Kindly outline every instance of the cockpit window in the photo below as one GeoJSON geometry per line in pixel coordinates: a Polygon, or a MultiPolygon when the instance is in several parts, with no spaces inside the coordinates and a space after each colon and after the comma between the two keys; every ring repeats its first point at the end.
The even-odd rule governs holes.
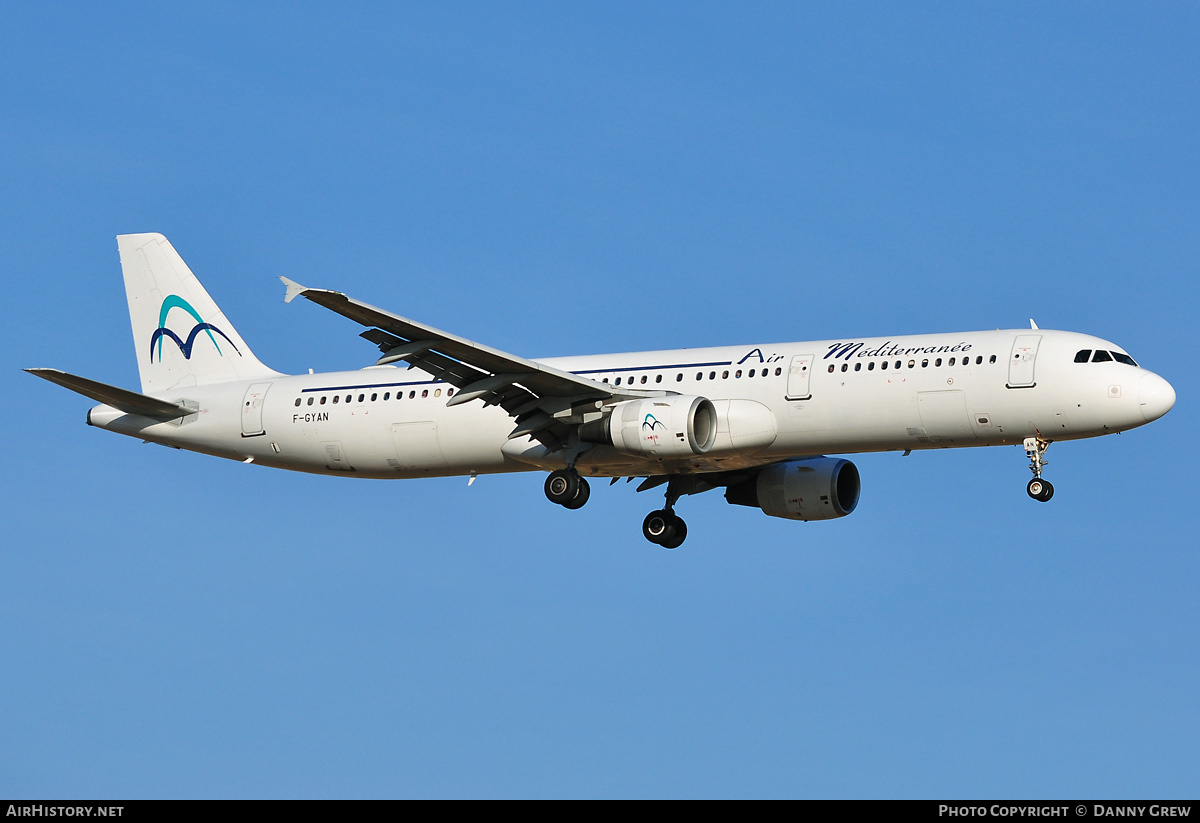
{"type": "Polygon", "coordinates": [[[1088,363],[1092,352],[1092,350],[1085,349],[1080,351],[1075,355],[1074,362],[1077,363],[1088,363]]]}
{"type": "Polygon", "coordinates": [[[1092,363],[1112,361],[1112,357],[1107,351],[1098,350],[1093,354],[1092,363]]]}
{"type": "Polygon", "coordinates": [[[1120,363],[1132,366],[1137,367],[1137,364],[1129,355],[1114,351],[1110,353],[1116,361],[1120,363]]]}

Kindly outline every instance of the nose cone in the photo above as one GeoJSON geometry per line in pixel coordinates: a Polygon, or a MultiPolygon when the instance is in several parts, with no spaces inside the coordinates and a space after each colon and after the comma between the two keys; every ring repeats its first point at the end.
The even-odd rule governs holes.
{"type": "Polygon", "coordinates": [[[1141,413],[1147,422],[1154,421],[1167,413],[1174,406],[1176,395],[1173,388],[1164,378],[1152,373],[1142,376],[1139,382],[1139,396],[1141,413]]]}

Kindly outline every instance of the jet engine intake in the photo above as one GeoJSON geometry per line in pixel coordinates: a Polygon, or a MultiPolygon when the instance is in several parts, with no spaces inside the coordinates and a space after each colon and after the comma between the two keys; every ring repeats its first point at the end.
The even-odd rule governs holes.
{"type": "Polygon", "coordinates": [[[623,453],[664,459],[685,458],[703,454],[711,449],[717,437],[717,414],[712,402],[704,397],[678,395],[626,401],[615,405],[608,416],[580,427],[580,438],[586,442],[610,444],[623,453]]]}
{"type": "Polygon", "coordinates": [[[860,495],[860,474],[852,462],[840,458],[819,457],[808,459],[785,461],[760,468],[753,477],[727,487],[725,497],[730,504],[756,506],[769,516],[805,521],[834,519],[848,515],[856,508],[860,495]]]}

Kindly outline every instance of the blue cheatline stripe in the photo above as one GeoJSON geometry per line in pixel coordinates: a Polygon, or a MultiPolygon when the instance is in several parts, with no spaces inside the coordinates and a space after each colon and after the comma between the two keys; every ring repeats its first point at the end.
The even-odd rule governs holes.
{"type": "Polygon", "coordinates": [[[329,387],[307,388],[301,389],[301,393],[316,392],[334,392],[346,390],[373,389],[440,384],[444,384],[444,381],[436,380],[429,380],[427,381],[398,382],[375,384],[367,384],[336,386],[329,387]]]}
{"type": "MultiPolygon", "coordinates": [[[[576,375],[638,371],[683,369],[732,365],[732,361],[715,361],[711,362],[659,365],[610,368],[596,369],[571,372],[576,375]]],[[[441,380],[379,383],[301,389],[301,393],[314,392],[388,388],[392,387],[430,385],[446,383],[441,380]]]]}
{"type": "Polygon", "coordinates": [[[722,366],[732,365],[732,361],[716,361],[712,362],[658,365],[607,368],[595,369],[572,372],[573,374],[580,375],[602,373],[610,373],[653,370],[665,370],[722,366]]]}

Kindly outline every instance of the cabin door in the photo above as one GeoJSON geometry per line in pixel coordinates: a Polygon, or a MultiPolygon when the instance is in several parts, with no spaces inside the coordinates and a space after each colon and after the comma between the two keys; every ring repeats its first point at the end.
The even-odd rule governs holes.
{"type": "Polygon", "coordinates": [[[250,386],[244,397],[241,417],[242,423],[242,437],[249,437],[259,436],[265,434],[263,426],[263,407],[265,395],[270,387],[271,383],[258,383],[250,386]]]}
{"type": "Polygon", "coordinates": [[[789,368],[786,399],[791,400],[804,400],[811,399],[810,380],[812,368],[815,357],[811,354],[794,355],[789,368]]]}
{"type": "Polygon", "coordinates": [[[1018,335],[1014,341],[1009,363],[1009,375],[1007,387],[1013,388],[1034,387],[1035,383],[1035,364],[1036,356],[1042,335],[1018,335]]]}

